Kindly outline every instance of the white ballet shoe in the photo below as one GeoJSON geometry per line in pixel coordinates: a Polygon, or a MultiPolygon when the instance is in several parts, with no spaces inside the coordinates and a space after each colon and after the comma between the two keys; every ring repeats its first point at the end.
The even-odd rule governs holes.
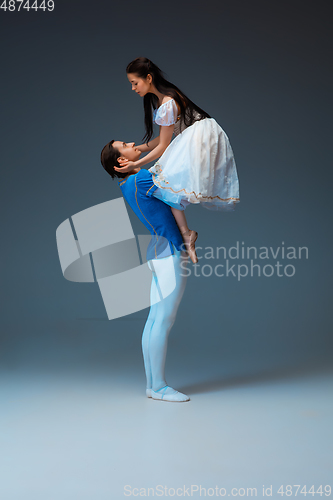
{"type": "Polygon", "coordinates": [[[151,389],[151,398],[156,400],[160,400],[172,402],[183,402],[188,401],[190,400],[189,396],[186,395],[168,386],[164,386],[166,387],[163,387],[157,391],[155,391],[151,389]]]}
{"type": "Polygon", "coordinates": [[[151,389],[148,389],[147,387],[146,392],[146,396],[149,398],[153,397],[151,395],[151,389]]]}

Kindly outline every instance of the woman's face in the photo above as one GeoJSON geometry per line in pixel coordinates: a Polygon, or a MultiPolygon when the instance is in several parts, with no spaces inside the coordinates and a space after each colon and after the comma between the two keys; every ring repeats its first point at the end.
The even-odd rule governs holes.
{"type": "Polygon", "coordinates": [[[142,97],[147,94],[151,90],[151,86],[152,78],[150,74],[149,73],[145,79],[144,79],[133,73],[128,73],[127,75],[128,79],[132,86],[132,90],[133,90],[139,95],[142,97]]]}

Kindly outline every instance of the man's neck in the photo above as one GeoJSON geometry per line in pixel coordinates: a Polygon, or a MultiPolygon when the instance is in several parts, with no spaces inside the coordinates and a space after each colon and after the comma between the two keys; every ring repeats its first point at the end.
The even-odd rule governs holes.
{"type": "Polygon", "coordinates": [[[133,175],[139,172],[141,169],[142,168],[138,167],[129,172],[127,176],[122,179],[126,179],[131,175],[133,175]]]}

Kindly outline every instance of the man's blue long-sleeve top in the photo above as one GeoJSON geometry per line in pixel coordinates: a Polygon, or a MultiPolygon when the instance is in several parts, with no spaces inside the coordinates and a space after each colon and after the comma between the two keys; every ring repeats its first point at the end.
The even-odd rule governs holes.
{"type": "Polygon", "coordinates": [[[152,237],[147,250],[147,260],[162,258],[174,254],[172,243],[177,250],[182,250],[183,239],[169,205],[154,197],[153,193],[157,188],[152,179],[152,175],[147,169],[142,169],[135,174],[131,174],[125,179],[119,179],[118,184],[124,197],[134,212],[151,233],[152,237]]]}

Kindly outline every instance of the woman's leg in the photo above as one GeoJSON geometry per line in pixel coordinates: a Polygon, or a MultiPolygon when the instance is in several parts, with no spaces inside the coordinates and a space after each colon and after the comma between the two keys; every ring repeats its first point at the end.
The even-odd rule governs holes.
{"type": "Polygon", "coordinates": [[[189,229],[187,223],[184,211],[171,207],[171,210],[174,217],[181,233],[184,241],[186,250],[187,250],[192,261],[194,263],[198,262],[198,260],[195,249],[195,242],[197,238],[198,234],[197,232],[189,229]]]}
{"type": "Polygon", "coordinates": [[[171,207],[171,210],[174,217],[179,228],[181,233],[188,230],[187,220],[186,219],[184,210],[180,210],[173,207],[171,207]]]}

